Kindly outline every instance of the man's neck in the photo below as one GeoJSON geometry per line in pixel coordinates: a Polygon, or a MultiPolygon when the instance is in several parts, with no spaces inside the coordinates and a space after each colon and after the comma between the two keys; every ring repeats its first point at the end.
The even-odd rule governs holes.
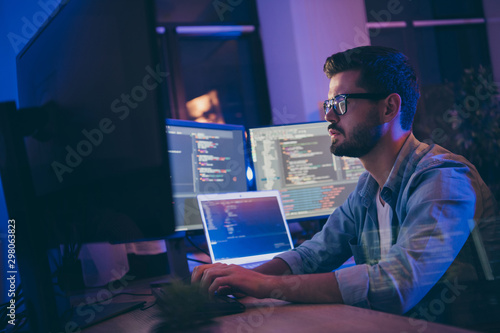
{"type": "Polygon", "coordinates": [[[381,189],[388,178],[400,150],[411,133],[411,131],[407,131],[402,133],[396,137],[387,135],[382,137],[376,146],[366,155],[360,158],[361,161],[365,169],[372,175],[379,185],[381,189]]]}

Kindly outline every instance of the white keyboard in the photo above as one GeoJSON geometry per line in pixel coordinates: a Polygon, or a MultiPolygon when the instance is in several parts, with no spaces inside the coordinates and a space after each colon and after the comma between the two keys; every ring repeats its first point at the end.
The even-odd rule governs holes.
{"type": "Polygon", "coordinates": [[[239,265],[242,267],[243,267],[247,269],[252,269],[263,264],[268,261],[262,261],[258,262],[244,264],[239,265]]]}

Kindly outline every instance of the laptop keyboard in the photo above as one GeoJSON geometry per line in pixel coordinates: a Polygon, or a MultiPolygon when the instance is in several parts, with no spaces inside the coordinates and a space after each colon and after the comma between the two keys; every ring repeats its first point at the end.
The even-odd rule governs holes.
{"type": "Polygon", "coordinates": [[[244,264],[241,264],[240,266],[247,269],[252,269],[257,267],[263,264],[268,261],[262,261],[258,262],[244,264]]]}

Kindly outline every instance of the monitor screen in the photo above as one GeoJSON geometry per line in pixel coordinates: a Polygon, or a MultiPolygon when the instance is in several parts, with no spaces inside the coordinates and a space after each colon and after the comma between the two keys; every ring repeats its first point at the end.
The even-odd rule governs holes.
{"type": "Polygon", "coordinates": [[[219,124],[167,119],[166,127],[171,174],[177,231],[188,230],[202,230],[203,227],[196,197],[199,194],[209,194],[247,191],[246,145],[244,127],[237,125],[219,124]]]}
{"type": "Polygon", "coordinates": [[[33,134],[25,137],[24,141],[33,188],[40,211],[37,223],[45,225],[48,231],[47,243],[53,246],[61,243],[122,242],[164,238],[174,232],[173,215],[166,137],[164,129],[165,109],[161,104],[166,75],[160,65],[155,28],[154,2],[150,1],[93,1],[74,0],[66,3],[55,11],[48,23],[44,25],[17,56],[18,99],[20,108],[35,108],[50,103],[54,106],[49,110],[39,110],[46,113],[45,120],[35,124],[33,134]]]}
{"type": "Polygon", "coordinates": [[[330,151],[331,140],[327,130],[327,122],[316,122],[310,123],[284,125],[250,129],[251,152],[253,163],[257,190],[280,190],[286,217],[288,221],[329,217],[335,208],[340,206],[355,188],[359,177],[365,170],[358,158],[340,157],[332,155],[330,151]]]}

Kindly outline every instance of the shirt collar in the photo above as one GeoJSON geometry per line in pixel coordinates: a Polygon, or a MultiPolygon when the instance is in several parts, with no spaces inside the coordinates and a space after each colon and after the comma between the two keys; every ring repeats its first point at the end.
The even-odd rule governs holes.
{"type": "MultiPolygon", "coordinates": [[[[428,145],[420,142],[414,136],[411,132],[398,154],[396,160],[386,181],[381,191],[381,198],[392,207],[395,207],[394,203],[397,199],[404,176],[409,173],[412,174],[416,165],[415,160],[418,160],[419,152],[423,151],[428,145]]],[[[377,194],[378,184],[374,178],[369,173],[367,180],[359,193],[362,198],[363,203],[367,208],[377,194]]]]}

